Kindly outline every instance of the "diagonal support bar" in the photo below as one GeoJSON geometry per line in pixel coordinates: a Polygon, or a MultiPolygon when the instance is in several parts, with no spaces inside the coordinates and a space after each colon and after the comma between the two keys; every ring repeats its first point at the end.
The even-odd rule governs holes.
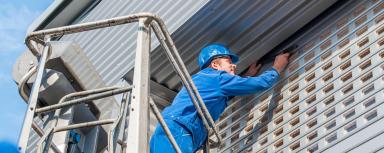
{"type": "Polygon", "coordinates": [[[161,126],[165,132],[170,141],[177,153],[182,153],[176,141],[173,136],[164,119],[161,114],[152,98],[150,98],[149,103],[152,110],[155,115],[155,116],[159,122],[161,126]]]}
{"type": "Polygon", "coordinates": [[[19,140],[19,144],[18,148],[21,153],[25,153],[28,143],[31,128],[32,128],[33,119],[38,99],[38,95],[44,72],[46,62],[49,57],[50,52],[51,50],[51,46],[47,43],[44,48],[43,52],[41,56],[37,70],[37,75],[31,91],[30,97],[28,101],[28,105],[27,110],[25,115],[22,129],[21,134],[19,140]]]}
{"type": "Polygon", "coordinates": [[[96,121],[88,122],[76,124],[71,125],[67,126],[54,128],[53,132],[58,132],[70,130],[75,129],[89,127],[100,125],[110,124],[114,123],[115,119],[104,119],[106,120],[102,120],[96,121]]]}
{"type": "Polygon", "coordinates": [[[82,103],[88,103],[92,101],[90,100],[94,100],[112,96],[126,92],[132,90],[132,87],[125,87],[123,88],[117,89],[96,94],[86,97],[76,99],[53,105],[44,107],[42,108],[36,109],[36,113],[41,113],[55,110],[61,108],[79,104],[82,103]]]}

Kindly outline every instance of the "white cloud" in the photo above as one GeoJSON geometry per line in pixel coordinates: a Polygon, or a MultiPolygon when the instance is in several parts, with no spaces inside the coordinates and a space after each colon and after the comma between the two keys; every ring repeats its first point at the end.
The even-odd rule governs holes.
{"type": "Polygon", "coordinates": [[[0,14],[0,28],[0,55],[2,55],[14,52],[20,52],[25,49],[23,42],[25,35],[26,30],[32,22],[41,12],[32,10],[25,5],[21,4],[21,6],[14,4],[5,3],[5,4],[0,5],[0,10],[2,10],[0,14]]]}
{"type": "MultiPolygon", "coordinates": [[[[8,53],[12,51],[17,51],[24,48],[23,40],[21,39],[17,39],[21,37],[15,37],[11,32],[7,32],[0,30],[0,46],[1,46],[0,50],[0,54],[3,54],[1,55],[8,53]]],[[[19,33],[18,33],[15,35],[23,35],[19,33]]]]}
{"type": "Polygon", "coordinates": [[[25,31],[25,29],[40,13],[41,12],[32,10],[25,5],[17,6],[14,4],[3,4],[0,6],[0,10],[2,10],[2,12],[0,15],[0,22],[5,24],[1,24],[0,29],[1,30],[18,30],[25,31]]]}

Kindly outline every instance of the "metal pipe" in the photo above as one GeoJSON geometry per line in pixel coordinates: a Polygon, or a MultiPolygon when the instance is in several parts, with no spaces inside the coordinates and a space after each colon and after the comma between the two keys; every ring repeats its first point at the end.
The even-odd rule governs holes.
{"type": "Polygon", "coordinates": [[[26,45],[32,53],[32,54],[36,56],[40,56],[40,54],[36,48],[32,45],[32,41],[36,41],[35,42],[40,44],[44,44],[45,43],[38,38],[50,35],[49,36],[53,37],[55,36],[59,36],[67,34],[82,32],[108,27],[120,25],[128,23],[137,22],[139,19],[146,18],[149,20],[145,23],[148,24],[151,20],[155,20],[157,22],[161,22],[161,25],[165,25],[164,24],[160,17],[151,13],[144,12],[142,13],[138,13],[136,14],[119,17],[118,17],[91,22],[84,23],[73,25],[65,26],[54,28],[43,30],[33,32],[27,35],[25,39],[25,43],[26,45]]]}
{"type": "MultiPolygon", "coordinates": [[[[28,96],[25,92],[24,88],[26,84],[26,83],[30,78],[32,75],[36,73],[37,69],[36,65],[35,67],[34,65],[28,72],[27,74],[23,76],[20,82],[18,88],[20,96],[21,95],[25,102],[28,102],[28,96]]],[[[32,122],[32,127],[36,133],[40,136],[42,136],[44,135],[44,131],[34,122],[32,122]]],[[[54,152],[59,153],[61,152],[56,146],[55,144],[50,144],[50,146],[53,150],[54,152]]]]}
{"type": "Polygon", "coordinates": [[[58,132],[70,130],[75,129],[89,127],[100,125],[111,124],[116,120],[114,119],[104,119],[106,120],[102,120],[89,122],[82,123],[70,125],[68,126],[58,127],[54,128],[53,132],[58,132]]]}
{"type": "MultiPolygon", "coordinates": [[[[44,135],[44,131],[34,122],[32,123],[32,127],[34,130],[40,137],[44,135]]],[[[61,152],[57,147],[55,144],[51,143],[50,146],[55,153],[61,153],[61,152]]]]}
{"type": "MultiPolygon", "coordinates": [[[[178,64],[175,66],[180,66],[181,69],[183,73],[181,74],[189,74],[179,54],[169,33],[165,27],[166,27],[164,23],[160,20],[157,22],[164,35],[168,41],[166,41],[171,48],[171,51],[173,51],[173,55],[176,57],[176,61],[178,61],[178,64]]],[[[203,113],[205,114],[213,128],[216,133],[218,130],[215,125],[213,120],[200,95],[190,75],[185,75],[188,85],[190,85],[196,97],[202,108],[203,113]]],[[[218,137],[220,138],[219,134],[218,137]]]]}
{"type": "MultiPolygon", "coordinates": [[[[44,48],[38,67],[36,79],[31,91],[31,95],[28,101],[28,103],[27,112],[26,112],[23,125],[19,141],[19,148],[18,148],[21,153],[25,153],[27,146],[29,138],[30,131],[32,126],[33,119],[38,98],[38,95],[44,72],[46,62],[48,58],[51,51],[51,46],[48,42],[44,48]]],[[[49,42],[49,37],[48,40],[49,42]]]]}
{"type": "MultiPolygon", "coordinates": [[[[181,58],[178,53],[177,49],[175,46],[169,33],[165,27],[164,23],[160,21],[157,22],[159,26],[161,31],[164,35],[165,39],[165,43],[170,46],[171,49],[168,50],[171,51],[169,56],[173,56],[177,59],[174,59],[174,60],[176,64],[172,64],[174,65],[180,69],[182,75],[184,74],[188,74],[188,71],[183,63],[181,58]]],[[[203,113],[208,117],[210,124],[214,125],[214,122],[212,118],[209,114],[209,112],[207,108],[206,108],[200,95],[190,76],[191,75],[184,75],[186,82],[184,82],[186,86],[187,85],[191,87],[194,94],[197,98],[202,108],[203,113]]],[[[151,25],[158,26],[154,24],[153,24],[151,25]]]]}
{"type": "Polygon", "coordinates": [[[182,153],[177,143],[168,127],[161,114],[156,105],[151,97],[150,98],[149,103],[152,110],[155,116],[159,122],[161,126],[165,132],[171,143],[177,153],[182,153]]]}
{"type": "Polygon", "coordinates": [[[151,27],[154,29],[156,36],[157,36],[160,43],[162,45],[166,52],[168,58],[171,62],[173,66],[173,67],[181,79],[184,85],[186,85],[187,91],[197,112],[201,118],[204,126],[207,131],[208,135],[210,133],[209,129],[211,129],[209,124],[198,103],[196,99],[196,98],[191,91],[190,87],[187,85],[186,84],[186,79],[184,75],[182,73],[179,67],[175,66],[178,64],[172,56],[170,50],[167,45],[164,41],[165,41],[160,35],[161,32],[159,31],[158,27],[154,26],[151,27]]]}
{"type": "Polygon", "coordinates": [[[202,150],[203,148],[203,153],[209,153],[210,148],[209,143],[207,140],[203,147],[202,150]]]}
{"type": "MultiPolygon", "coordinates": [[[[125,100],[126,102],[123,114],[119,124],[117,132],[118,132],[118,134],[116,138],[113,139],[117,140],[124,140],[125,136],[125,127],[127,123],[127,117],[129,117],[129,116],[128,112],[130,107],[129,107],[131,103],[132,92],[127,92],[126,95],[125,100]]],[[[127,144],[125,144],[119,149],[122,149],[118,152],[122,152],[125,153],[125,149],[127,144]]]]}
{"type": "Polygon", "coordinates": [[[30,40],[33,40],[38,43],[41,43],[41,41],[38,41],[38,37],[46,36],[47,35],[51,35],[52,37],[57,36],[74,33],[92,30],[102,28],[114,26],[129,23],[136,22],[141,18],[153,18],[158,17],[150,13],[140,13],[136,14],[108,19],[97,21],[79,24],[66,26],[55,28],[37,31],[31,33],[26,37],[25,42],[28,47],[32,53],[36,56],[40,55],[40,53],[38,53],[37,49],[32,46],[32,41],[30,40]]]}
{"type": "Polygon", "coordinates": [[[101,88],[89,90],[77,92],[72,93],[68,94],[61,98],[59,102],[57,103],[61,103],[63,102],[69,98],[81,96],[87,96],[93,94],[97,94],[103,92],[109,91],[117,89],[119,89],[119,87],[103,87],[105,88],[101,88]]]}
{"type": "Polygon", "coordinates": [[[44,131],[34,122],[32,123],[32,127],[36,133],[40,136],[44,135],[44,131]]]}
{"type": "Polygon", "coordinates": [[[128,102],[127,102],[129,95],[130,97],[130,92],[126,93],[124,93],[121,102],[119,115],[115,122],[113,124],[109,132],[108,137],[108,151],[109,153],[113,153],[115,152],[114,147],[114,137],[115,131],[117,127],[122,121],[124,118],[125,120],[124,116],[126,116],[126,112],[128,108],[128,102]]]}
{"type": "Polygon", "coordinates": [[[121,111],[120,109],[120,113],[118,117],[114,122],[112,125],[112,127],[108,134],[108,152],[110,153],[114,153],[115,149],[114,151],[114,144],[113,139],[114,141],[114,135],[116,127],[120,121],[121,119],[121,111]]]}
{"type": "Polygon", "coordinates": [[[49,146],[47,145],[43,145],[44,141],[48,138],[49,139],[46,144],[50,144],[52,138],[51,135],[52,131],[53,133],[54,128],[49,128],[46,133],[42,136],[37,145],[37,153],[41,153],[45,152],[43,151],[48,152],[48,148],[45,146],[49,146]]]}
{"type": "MultiPolygon", "coordinates": [[[[183,75],[188,73],[181,59],[178,55],[177,51],[173,44],[173,42],[169,42],[170,44],[164,44],[162,43],[167,42],[161,38],[159,32],[160,34],[158,27],[154,24],[152,24],[152,28],[154,29],[155,33],[166,52],[168,57],[172,64],[174,68],[178,73],[191,98],[194,105],[198,113],[202,119],[203,123],[207,129],[207,133],[209,133],[209,123],[212,127],[213,131],[215,135],[218,139],[218,142],[221,143],[221,137],[218,133],[218,129],[216,127],[212,118],[201,97],[190,76],[188,75],[183,75]],[[170,50],[168,45],[169,45],[173,46],[173,54],[170,50]],[[199,103],[198,105],[196,101],[200,102],[199,103]],[[174,57],[172,56],[176,56],[176,60],[174,57]],[[208,121],[206,121],[206,118],[208,118],[208,121]]],[[[163,34],[169,32],[165,31],[162,31],[163,34]]]]}
{"type": "MultiPolygon", "coordinates": [[[[213,119],[205,105],[203,100],[200,95],[190,75],[185,75],[186,79],[191,87],[193,92],[196,97],[202,108],[203,113],[205,114],[208,119],[209,123],[210,123],[217,138],[219,143],[223,142],[222,141],[221,137],[218,132],[218,129],[215,124],[213,119]]],[[[179,54],[169,33],[166,28],[165,24],[160,19],[157,23],[159,24],[160,28],[168,41],[165,42],[168,42],[172,49],[171,50],[179,63],[179,64],[175,66],[180,66],[183,73],[181,74],[189,74],[179,54]]]]}
{"type": "MultiPolygon", "coordinates": [[[[180,77],[181,79],[183,84],[186,82],[185,77],[180,76],[182,73],[179,67],[175,66],[177,65],[177,63],[171,54],[170,50],[165,41],[160,35],[161,32],[160,31],[157,26],[152,26],[153,29],[155,34],[159,41],[161,45],[162,45],[166,52],[166,54],[169,60],[170,60],[172,64],[171,64],[177,73],[180,77]]],[[[194,97],[190,91],[191,90],[187,90],[188,94],[189,94],[194,105],[199,115],[202,119],[204,125],[208,133],[208,129],[210,129],[209,125],[199,105],[194,97]]]]}
{"type": "Polygon", "coordinates": [[[28,98],[29,98],[27,94],[26,92],[25,94],[25,90],[24,88],[27,82],[33,74],[35,74],[37,70],[37,67],[35,66],[33,66],[22,78],[18,86],[18,91],[21,96],[24,100],[26,102],[28,102],[28,98]]]}
{"type": "MultiPolygon", "coordinates": [[[[169,53],[168,53],[170,57],[176,56],[176,60],[171,63],[177,64],[174,66],[182,79],[183,83],[186,87],[193,101],[197,100],[202,108],[201,110],[195,106],[197,110],[202,112],[202,116],[199,112],[199,115],[203,118],[207,117],[210,125],[212,126],[213,131],[217,137],[219,142],[221,142],[221,138],[217,131],[218,131],[211,116],[210,115],[191,78],[189,75],[183,75],[188,73],[185,66],[181,61],[182,61],[172,40],[168,31],[166,30],[164,22],[157,16],[150,13],[140,13],[131,15],[104,20],[99,21],[67,26],[56,28],[38,31],[30,34],[26,37],[26,44],[33,54],[36,56],[40,55],[37,50],[32,44],[32,40],[38,43],[43,43],[37,39],[38,37],[42,37],[47,35],[52,36],[56,36],[60,35],[91,30],[123,24],[137,21],[141,18],[147,18],[147,24],[152,20],[156,21],[165,37],[164,43],[165,41],[166,46],[170,46],[171,49],[168,49],[169,53]],[[177,65],[178,64],[182,67],[181,68],[177,65]],[[193,92],[193,94],[190,93],[193,92]]],[[[209,128],[207,128],[207,129],[209,133],[209,128]]]]}
{"type": "MultiPolygon", "coordinates": [[[[37,146],[38,150],[36,151],[39,153],[41,153],[48,149],[47,146],[51,144],[52,144],[53,130],[57,125],[60,113],[61,113],[61,109],[56,109],[54,115],[54,119],[51,124],[51,128],[49,129],[47,133],[44,134],[44,135],[39,142],[37,146]],[[46,139],[46,143],[44,146],[43,144],[46,139]]],[[[84,96],[97,93],[104,92],[116,89],[119,87],[104,87],[106,88],[101,88],[97,89],[84,91],[76,92],[68,94],[61,98],[58,104],[60,104],[62,103],[69,98],[80,96],[84,96]]]]}
{"type": "MultiPolygon", "coordinates": [[[[42,35],[42,36],[47,35],[62,35],[72,33],[92,30],[100,28],[108,27],[137,21],[140,18],[147,18],[152,19],[156,21],[165,37],[165,42],[172,48],[171,50],[176,57],[176,61],[182,61],[180,57],[177,53],[177,49],[174,44],[172,40],[168,31],[166,30],[164,22],[157,16],[150,13],[139,13],[137,14],[131,15],[109,19],[81,24],[73,25],[50,29],[34,32],[27,36],[26,40],[32,39],[34,37],[42,35]]],[[[213,126],[214,131],[217,131],[217,129],[212,118],[208,113],[209,113],[198,92],[190,76],[187,75],[185,84],[191,87],[199,102],[202,108],[203,113],[205,114],[208,119],[209,123],[213,126]]],[[[181,74],[186,74],[188,73],[184,64],[180,63],[179,64],[181,67],[181,74]]],[[[28,44],[26,45],[30,48],[28,44]]],[[[28,42],[30,41],[25,41],[28,42]]]]}
{"type": "Polygon", "coordinates": [[[117,139],[117,143],[121,146],[121,152],[124,153],[126,152],[125,149],[127,145],[126,144],[126,143],[119,139],[118,141],[117,139]]]}
{"type": "Polygon", "coordinates": [[[60,108],[66,107],[74,105],[81,103],[88,103],[92,101],[90,100],[94,100],[103,98],[119,94],[132,90],[132,86],[128,87],[126,87],[105,92],[96,94],[86,97],[76,99],[68,101],[67,102],[53,105],[44,107],[42,108],[36,109],[35,113],[41,113],[54,110],[60,108]]]}
{"type": "Polygon", "coordinates": [[[121,140],[117,140],[117,143],[123,147],[125,147],[126,146],[125,142],[124,142],[121,140]]]}

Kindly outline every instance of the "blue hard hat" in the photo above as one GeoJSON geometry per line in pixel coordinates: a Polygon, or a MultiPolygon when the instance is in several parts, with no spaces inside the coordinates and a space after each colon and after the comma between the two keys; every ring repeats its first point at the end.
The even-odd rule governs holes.
{"type": "Polygon", "coordinates": [[[211,44],[207,46],[202,49],[199,55],[198,62],[200,69],[203,69],[208,66],[213,59],[218,56],[229,56],[234,64],[235,63],[238,61],[238,56],[233,53],[226,47],[224,45],[218,44],[214,43],[216,44],[211,44]]]}

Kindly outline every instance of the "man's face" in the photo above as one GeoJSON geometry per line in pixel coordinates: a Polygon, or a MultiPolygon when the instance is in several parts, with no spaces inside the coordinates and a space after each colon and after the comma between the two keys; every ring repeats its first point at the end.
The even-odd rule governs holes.
{"type": "Polygon", "coordinates": [[[236,65],[232,63],[232,61],[230,57],[222,57],[214,59],[211,63],[211,67],[218,70],[222,70],[234,75],[235,73],[236,65]]]}

